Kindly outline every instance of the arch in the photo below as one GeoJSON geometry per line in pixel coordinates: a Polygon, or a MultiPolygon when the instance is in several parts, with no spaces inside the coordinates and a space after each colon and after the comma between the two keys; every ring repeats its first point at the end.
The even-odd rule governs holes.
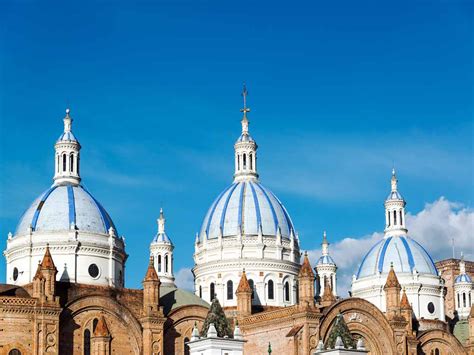
{"type": "Polygon", "coordinates": [[[466,299],[466,294],[467,293],[463,292],[463,298],[462,296],[463,300],[463,308],[466,307],[466,302],[467,304],[466,299]]]}
{"type": "Polygon", "coordinates": [[[393,212],[393,224],[396,225],[397,225],[397,217],[395,209],[393,212]]]}
{"type": "Polygon", "coordinates": [[[57,171],[59,174],[60,170],[60,155],[57,155],[57,171]]]}
{"type": "Polygon", "coordinates": [[[228,280],[226,286],[227,284],[227,300],[232,300],[233,298],[233,284],[232,280],[228,280]]]}
{"type": "Polygon", "coordinates": [[[202,298],[202,287],[203,286],[199,285],[199,297],[202,298]]]}
{"type": "Polygon", "coordinates": [[[167,253],[164,258],[164,270],[165,268],[164,272],[167,273],[168,273],[169,268],[169,264],[168,261],[169,257],[167,253]]]}
{"type": "Polygon", "coordinates": [[[243,170],[246,170],[247,166],[247,156],[244,152],[243,157],[243,170]]]}
{"type": "Polygon", "coordinates": [[[253,156],[251,152],[249,155],[249,162],[250,170],[253,170],[253,156]]]}
{"type": "Polygon", "coordinates": [[[420,333],[417,338],[419,342],[419,348],[423,354],[430,354],[433,349],[433,355],[437,349],[442,355],[447,354],[451,355],[458,354],[465,354],[466,352],[464,348],[457,338],[448,332],[443,330],[435,329],[431,330],[428,330],[420,333]]]}
{"type": "Polygon", "coordinates": [[[91,355],[91,333],[89,329],[85,329],[84,333],[83,344],[83,354],[86,355],[91,355]]]}
{"type": "Polygon", "coordinates": [[[215,284],[216,283],[212,282],[210,284],[210,302],[212,302],[214,300],[215,296],[215,284]]]}
{"type": "Polygon", "coordinates": [[[237,155],[237,170],[240,171],[240,155],[237,155]]]}
{"type": "Polygon", "coordinates": [[[287,281],[285,281],[284,286],[284,301],[286,302],[290,302],[290,289],[289,282],[287,281]]]}
{"type": "Polygon", "coordinates": [[[460,308],[460,295],[461,294],[457,293],[457,308],[460,308]]]}
{"type": "Polygon", "coordinates": [[[253,279],[248,279],[248,282],[250,287],[252,291],[251,297],[252,301],[255,297],[255,287],[253,279]]]}
{"type": "Polygon", "coordinates": [[[62,171],[65,172],[66,172],[66,159],[67,161],[66,153],[63,153],[63,160],[62,158],[63,162],[62,161],[63,165],[62,171]]]}
{"type": "Polygon", "coordinates": [[[397,353],[396,346],[394,342],[394,338],[393,331],[384,314],[373,304],[363,299],[353,297],[337,302],[324,311],[325,315],[319,327],[319,339],[326,343],[328,337],[333,324],[338,314],[342,314],[351,333],[364,338],[367,348],[374,354],[393,354],[397,353]]]}
{"type": "Polygon", "coordinates": [[[158,273],[161,273],[162,267],[162,260],[161,255],[158,255],[157,268],[158,273]]]}
{"type": "Polygon", "coordinates": [[[388,226],[391,226],[391,215],[389,211],[387,212],[388,216],[388,226]]]}
{"type": "MultiPolygon", "coordinates": [[[[60,321],[63,326],[60,327],[60,339],[71,339],[67,346],[74,347],[73,335],[71,327],[77,326],[74,319],[85,313],[89,312],[94,313],[101,313],[106,317],[112,318],[122,327],[127,330],[130,336],[130,345],[134,353],[141,353],[142,349],[142,338],[141,325],[127,307],[119,303],[113,298],[109,296],[91,294],[80,297],[66,304],[63,309],[60,316],[60,321]]],[[[65,348],[59,349],[59,353],[72,353],[72,348],[65,348]]]]}
{"type": "Polygon", "coordinates": [[[22,355],[21,351],[16,348],[12,349],[8,352],[8,355],[22,355]]]}
{"type": "Polygon", "coordinates": [[[73,172],[74,168],[73,170],[74,166],[74,155],[71,153],[69,157],[69,168],[70,172],[73,172]]]}
{"type": "Polygon", "coordinates": [[[273,280],[270,279],[268,282],[267,287],[267,298],[270,300],[274,300],[274,284],[273,280]]]}
{"type": "Polygon", "coordinates": [[[401,210],[399,211],[400,225],[403,225],[403,211],[401,210]]]}

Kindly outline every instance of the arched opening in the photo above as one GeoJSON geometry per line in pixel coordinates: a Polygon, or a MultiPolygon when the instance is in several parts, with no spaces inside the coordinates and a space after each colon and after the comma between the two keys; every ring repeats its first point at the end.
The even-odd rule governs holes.
{"type": "Polygon", "coordinates": [[[469,301],[468,305],[471,306],[472,304],[471,293],[469,293],[469,301]]]}
{"type": "Polygon", "coordinates": [[[253,301],[254,297],[254,281],[251,279],[249,279],[248,282],[250,287],[252,291],[251,298],[253,301]]]}
{"type": "Polygon", "coordinates": [[[227,298],[228,300],[232,300],[233,298],[233,283],[230,279],[228,282],[227,280],[227,298]]]}
{"type": "Polygon", "coordinates": [[[9,351],[8,355],[21,355],[21,351],[17,349],[13,349],[9,351]]]}
{"type": "Polygon", "coordinates": [[[199,297],[202,298],[202,286],[199,286],[199,297]]]}
{"type": "Polygon", "coordinates": [[[249,155],[249,162],[250,170],[254,169],[253,168],[253,156],[251,152],[249,155]]]}
{"type": "Polygon", "coordinates": [[[157,268],[159,273],[161,272],[162,264],[161,255],[158,255],[158,257],[157,268]]]}
{"type": "Polygon", "coordinates": [[[247,158],[246,154],[243,154],[243,169],[245,170],[247,165],[247,161],[246,161],[247,159],[245,158],[247,158]]]}
{"type": "Polygon", "coordinates": [[[66,172],[66,163],[67,157],[66,159],[66,154],[63,154],[63,166],[62,171],[65,172],[66,172]]]}
{"type": "Polygon", "coordinates": [[[74,162],[74,157],[72,153],[69,158],[70,158],[69,166],[70,170],[70,172],[73,172],[74,162]]]}
{"type": "Polygon", "coordinates": [[[57,165],[56,163],[57,167],[56,167],[58,174],[60,170],[60,157],[61,156],[57,155],[57,165]]]}
{"type": "Polygon", "coordinates": [[[460,295],[458,292],[457,297],[457,308],[460,308],[460,295]]]}
{"type": "Polygon", "coordinates": [[[284,285],[284,300],[287,302],[291,301],[290,300],[290,290],[289,283],[287,280],[284,285]]]}
{"type": "Polygon", "coordinates": [[[215,285],[216,284],[212,283],[210,285],[210,301],[212,302],[214,300],[215,296],[215,285]]]}
{"type": "Polygon", "coordinates": [[[186,336],[186,338],[184,338],[184,346],[183,344],[184,351],[184,355],[189,355],[190,353],[190,349],[188,345],[186,344],[190,341],[189,340],[186,336]]]}
{"type": "Polygon", "coordinates": [[[92,332],[94,332],[98,323],[98,319],[96,317],[93,321],[93,325],[92,332]]]}
{"type": "Polygon", "coordinates": [[[84,332],[84,343],[83,345],[84,355],[90,355],[91,353],[91,334],[89,329],[86,329],[84,332]]]}
{"type": "Polygon", "coordinates": [[[400,225],[403,225],[403,213],[401,209],[399,213],[400,217],[399,215],[400,219],[400,225]]]}
{"type": "Polygon", "coordinates": [[[164,263],[165,265],[164,264],[165,270],[165,271],[167,274],[169,269],[168,265],[168,261],[169,257],[168,255],[165,255],[164,263]]]}
{"type": "Polygon", "coordinates": [[[391,217],[390,212],[387,212],[388,216],[388,226],[392,225],[391,224],[391,217]]]}
{"type": "Polygon", "coordinates": [[[76,171],[79,176],[80,164],[80,158],[79,154],[76,158],[76,165],[77,163],[76,171]]]}
{"type": "Polygon", "coordinates": [[[466,307],[466,293],[463,293],[463,307],[466,307]]]}
{"type": "Polygon", "coordinates": [[[273,300],[274,298],[274,284],[273,280],[269,280],[268,283],[268,291],[267,296],[268,294],[268,299],[273,300]]]}
{"type": "Polygon", "coordinates": [[[397,218],[396,211],[393,211],[393,221],[394,225],[397,225],[397,218]]]}

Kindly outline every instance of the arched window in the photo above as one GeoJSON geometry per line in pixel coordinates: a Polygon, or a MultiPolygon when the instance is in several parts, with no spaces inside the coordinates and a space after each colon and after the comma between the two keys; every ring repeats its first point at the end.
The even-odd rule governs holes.
{"type": "Polygon", "coordinates": [[[62,169],[64,173],[66,170],[66,161],[67,157],[66,159],[66,154],[63,154],[63,169],[62,169]]]}
{"type": "Polygon", "coordinates": [[[466,295],[467,294],[463,293],[463,307],[466,307],[466,295]]]}
{"type": "Polygon", "coordinates": [[[403,213],[401,209],[399,213],[400,215],[400,225],[403,225],[403,213]]]}
{"type": "Polygon", "coordinates": [[[232,300],[233,298],[233,283],[230,279],[228,282],[227,280],[227,298],[228,300],[232,300]]]}
{"type": "Polygon", "coordinates": [[[83,347],[84,351],[84,355],[90,355],[91,353],[91,334],[89,329],[86,329],[84,332],[84,345],[83,347]]]}
{"type": "Polygon", "coordinates": [[[397,225],[397,218],[396,211],[393,211],[393,218],[394,222],[393,220],[394,225],[397,225]]]}
{"type": "Polygon", "coordinates": [[[162,264],[161,255],[158,255],[158,272],[160,273],[162,268],[162,264]]]}
{"type": "Polygon", "coordinates": [[[243,154],[243,168],[245,171],[247,163],[246,160],[247,157],[246,154],[243,154]]]}
{"type": "Polygon", "coordinates": [[[436,348],[434,352],[434,355],[440,355],[440,352],[438,348],[436,348]]]}
{"type": "Polygon", "coordinates": [[[187,338],[184,338],[184,355],[189,355],[190,353],[190,349],[188,345],[186,344],[189,342],[189,338],[185,337],[187,338]]]}
{"type": "Polygon", "coordinates": [[[13,349],[9,351],[8,355],[21,355],[21,354],[20,350],[16,349],[13,349]]]}
{"type": "Polygon", "coordinates": [[[57,155],[57,170],[58,174],[60,170],[60,157],[61,156],[57,155]]]}
{"type": "Polygon", "coordinates": [[[254,169],[253,168],[253,158],[252,160],[253,156],[251,152],[249,155],[249,162],[250,170],[254,169]]]}
{"type": "Polygon", "coordinates": [[[291,301],[290,300],[290,290],[289,283],[287,280],[284,285],[284,300],[287,302],[291,301]]]}
{"type": "Polygon", "coordinates": [[[70,172],[73,172],[74,162],[74,157],[72,153],[70,156],[70,172]]]}
{"type": "Polygon", "coordinates": [[[96,317],[93,321],[93,325],[92,332],[94,332],[98,323],[98,319],[96,317]]]}
{"type": "Polygon", "coordinates": [[[392,225],[391,224],[391,216],[389,211],[388,213],[388,226],[392,225]]]}
{"type": "Polygon", "coordinates": [[[212,283],[210,285],[210,301],[212,302],[214,300],[215,296],[215,285],[216,284],[212,283]]]}
{"type": "Polygon", "coordinates": [[[251,298],[253,301],[254,297],[254,281],[251,279],[249,279],[248,282],[250,287],[252,291],[251,298]]]}
{"type": "Polygon", "coordinates": [[[460,295],[458,292],[457,297],[457,307],[460,308],[460,295]]]}
{"type": "Polygon", "coordinates": [[[80,162],[80,158],[79,154],[76,158],[76,159],[77,166],[76,171],[79,176],[80,163],[79,160],[80,162]]]}
{"type": "Polygon", "coordinates": [[[199,297],[202,298],[202,286],[199,286],[199,297]]]}
{"type": "Polygon", "coordinates": [[[240,170],[240,155],[237,155],[237,170],[240,170]]]}
{"type": "Polygon", "coordinates": [[[273,280],[269,280],[268,283],[268,299],[273,300],[274,298],[274,284],[273,280]]]}
{"type": "Polygon", "coordinates": [[[168,273],[168,268],[169,270],[168,265],[168,259],[169,259],[168,255],[165,255],[164,261],[165,265],[164,264],[165,268],[165,272],[168,273]]]}

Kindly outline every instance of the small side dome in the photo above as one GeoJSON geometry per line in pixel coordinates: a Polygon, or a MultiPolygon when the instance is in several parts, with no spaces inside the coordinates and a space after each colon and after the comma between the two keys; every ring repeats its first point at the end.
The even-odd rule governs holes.
{"type": "Polygon", "coordinates": [[[324,255],[320,257],[317,262],[317,265],[330,264],[336,265],[334,264],[336,264],[332,257],[328,255],[324,255]]]}
{"type": "Polygon", "coordinates": [[[458,283],[472,283],[472,280],[470,276],[466,274],[461,274],[456,277],[455,281],[456,285],[458,283]]]}
{"type": "Polygon", "coordinates": [[[66,185],[54,185],[47,190],[34,201],[22,216],[16,230],[15,235],[24,235],[29,233],[30,226],[33,231],[63,231],[71,229],[71,227],[81,231],[103,234],[107,234],[111,227],[116,231],[115,226],[110,216],[98,201],[84,188],[80,185],[64,184],[66,185]]]}
{"type": "Polygon", "coordinates": [[[413,239],[407,236],[388,236],[375,244],[369,251],[363,259],[357,274],[357,279],[382,273],[384,274],[389,272],[391,263],[392,263],[396,273],[411,273],[415,270],[420,273],[430,274],[438,276],[438,272],[432,259],[423,247],[413,239]]]}

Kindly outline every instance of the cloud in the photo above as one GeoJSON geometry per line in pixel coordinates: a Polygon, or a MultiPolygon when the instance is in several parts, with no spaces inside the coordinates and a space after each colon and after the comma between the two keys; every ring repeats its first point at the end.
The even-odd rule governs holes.
{"type": "Polygon", "coordinates": [[[190,268],[180,268],[176,274],[175,278],[175,282],[178,288],[187,289],[185,290],[193,291],[194,287],[194,278],[190,268]]]}
{"type": "MultiPolygon", "coordinates": [[[[410,236],[417,240],[429,253],[434,261],[452,257],[452,240],[454,239],[456,258],[463,251],[467,259],[474,259],[474,210],[459,203],[449,201],[442,197],[432,203],[427,203],[423,210],[414,215],[407,213],[406,221],[410,236]]],[[[350,289],[352,276],[356,271],[361,261],[372,245],[383,237],[383,232],[374,232],[373,234],[360,237],[347,237],[330,245],[330,252],[338,266],[338,292],[340,296],[345,297],[350,289]]],[[[309,251],[310,260],[314,263],[320,255],[320,249],[309,251]]]]}

